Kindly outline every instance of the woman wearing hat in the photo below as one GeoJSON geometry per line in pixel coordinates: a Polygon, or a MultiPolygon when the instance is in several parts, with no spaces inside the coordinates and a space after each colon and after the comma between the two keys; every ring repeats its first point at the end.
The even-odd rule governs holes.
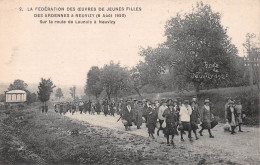
{"type": "Polygon", "coordinates": [[[137,101],[137,105],[135,110],[134,113],[134,120],[137,127],[137,129],[141,129],[140,125],[141,126],[143,122],[142,116],[143,106],[143,102],[141,101],[137,101]]]}
{"type": "Polygon", "coordinates": [[[227,99],[227,102],[224,107],[225,109],[225,118],[227,118],[227,110],[229,106],[229,104],[232,100],[231,96],[230,98],[229,96],[227,99]]]}
{"type": "Polygon", "coordinates": [[[160,125],[160,127],[157,132],[158,137],[159,136],[159,132],[160,130],[164,130],[162,126],[163,122],[164,122],[165,118],[163,115],[164,111],[168,108],[167,105],[166,101],[164,98],[162,101],[162,104],[159,108],[158,113],[158,117],[160,125]]]}
{"type": "Polygon", "coordinates": [[[143,108],[143,113],[142,113],[144,118],[145,118],[146,125],[147,125],[148,111],[148,109],[150,105],[150,101],[149,100],[145,100],[143,108]]]}
{"type": "Polygon", "coordinates": [[[209,136],[210,138],[214,138],[214,137],[211,132],[211,123],[212,115],[210,107],[210,103],[209,99],[206,99],[204,102],[204,106],[202,108],[201,116],[202,122],[201,127],[202,125],[202,129],[199,132],[201,137],[202,136],[204,135],[202,133],[204,129],[208,129],[209,136]]]}
{"type": "Polygon", "coordinates": [[[104,114],[106,117],[109,111],[109,103],[107,99],[106,98],[103,102],[103,106],[104,110],[103,108],[104,114]]]}
{"type": "Polygon", "coordinates": [[[239,100],[237,100],[237,105],[236,103],[235,109],[237,113],[237,119],[239,128],[239,132],[243,132],[241,129],[241,125],[243,124],[242,117],[242,108],[241,101],[239,100]]]}
{"type": "Polygon", "coordinates": [[[181,141],[184,141],[183,137],[183,133],[184,131],[188,131],[188,139],[189,137],[191,141],[191,133],[190,120],[190,116],[192,112],[191,106],[189,105],[189,101],[187,100],[185,100],[183,105],[180,108],[179,116],[180,118],[181,134],[181,141]]]}
{"type": "Polygon", "coordinates": [[[192,112],[190,118],[191,128],[193,132],[195,135],[196,140],[198,140],[197,134],[196,131],[198,129],[198,125],[196,124],[199,124],[200,120],[199,117],[200,119],[200,117],[197,104],[195,99],[192,99],[191,104],[192,112]]]}
{"type": "Polygon", "coordinates": [[[132,126],[133,116],[133,110],[131,106],[131,102],[132,101],[128,100],[125,107],[123,108],[122,115],[122,119],[128,122],[124,123],[125,129],[126,131],[131,130],[130,127],[132,126]]]}
{"type": "Polygon", "coordinates": [[[157,120],[158,114],[155,108],[155,103],[153,102],[151,102],[149,107],[148,108],[147,113],[148,111],[147,124],[149,137],[152,137],[154,140],[154,136],[153,136],[155,129],[157,120]]]}
{"type": "Polygon", "coordinates": [[[231,134],[234,134],[235,132],[235,128],[237,125],[236,120],[237,112],[235,108],[234,107],[234,102],[232,101],[230,101],[228,106],[227,109],[227,114],[226,118],[229,123],[231,127],[231,134]]]}
{"type": "Polygon", "coordinates": [[[176,125],[178,120],[177,119],[176,109],[174,109],[174,105],[175,104],[171,103],[169,105],[168,103],[168,108],[165,110],[162,116],[165,117],[166,126],[164,130],[164,133],[167,139],[167,143],[169,146],[169,138],[170,134],[172,136],[171,140],[171,144],[175,145],[174,144],[173,140],[175,133],[176,135],[177,130],[177,126],[176,125]]]}

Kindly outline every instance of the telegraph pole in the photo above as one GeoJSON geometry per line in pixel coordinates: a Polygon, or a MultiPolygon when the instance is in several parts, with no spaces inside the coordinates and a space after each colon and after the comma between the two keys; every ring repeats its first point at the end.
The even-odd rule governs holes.
{"type": "MultiPolygon", "coordinates": [[[[248,53],[246,58],[244,55],[244,65],[248,67],[249,73],[249,80],[251,89],[251,93],[252,95],[254,90],[253,88],[253,84],[254,76],[255,76],[255,80],[257,81],[259,79],[256,76],[260,76],[258,75],[256,75],[255,70],[255,69],[259,69],[259,58],[257,57],[253,57],[249,48],[248,53]]],[[[256,83],[258,88],[258,93],[259,91],[259,86],[258,82],[257,82],[256,83]]]]}

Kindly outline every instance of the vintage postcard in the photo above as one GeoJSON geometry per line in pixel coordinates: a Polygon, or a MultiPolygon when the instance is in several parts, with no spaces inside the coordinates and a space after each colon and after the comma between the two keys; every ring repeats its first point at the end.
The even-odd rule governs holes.
{"type": "Polygon", "coordinates": [[[260,164],[259,122],[260,102],[259,94],[260,52],[260,0],[254,0],[74,0],[0,0],[0,164],[128,164],[196,164],[200,165],[205,164],[260,164]]]}

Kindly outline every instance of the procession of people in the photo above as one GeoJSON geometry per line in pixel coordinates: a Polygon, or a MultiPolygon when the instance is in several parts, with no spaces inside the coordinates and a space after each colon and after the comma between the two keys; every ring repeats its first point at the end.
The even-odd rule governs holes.
{"type": "MultiPolygon", "coordinates": [[[[200,136],[203,136],[203,131],[207,129],[209,138],[214,138],[214,137],[211,131],[218,123],[214,116],[214,112],[212,110],[211,102],[209,98],[204,100],[204,105],[199,106],[197,97],[193,96],[191,100],[187,99],[183,100],[181,97],[156,100],[147,100],[149,99],[138,100],[130,98],[128,99],[110,100],[106,98],[100,101],[100,100],[72,102],[62,102],[55,105],[55,112],[62,114],[69,112],[73,115],[77,110],[81,114],[83,113],[91,115],[100,115],[102,111],[105,117],[109,115],[115,118],[115,114],[119,115],[119,119],[117,121],[121,120],[125,128],[125,131],[131,131],[131,127],[136,126],[137,129],[146,128],[150,138],[154,139],[156,138],[155,133],[158,137],[161,131],[163,133],[168,145],[174,145],[173,137],[180,135],[180,140],[184,142],[184,136],[187,131],[189,140],[192,141],[192,132],[197,140],[199,139],[197,131],[200,128],[198,132],[200,136]]],[[[242,114],[243,110],[240,99],[235,101],[229,97],[225,106],[224,104],[226,124],[224,126],[224,130],[231,132],[231,134],[235,135],[235,128],[239,127],[239,132],[243,132],[241,127],[243,122],[243,116],[242,114]]]]}

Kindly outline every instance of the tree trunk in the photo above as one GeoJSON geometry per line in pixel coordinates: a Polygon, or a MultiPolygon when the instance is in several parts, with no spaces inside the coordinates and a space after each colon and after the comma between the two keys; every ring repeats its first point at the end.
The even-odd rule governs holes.
{"type": "Polygon", "coordinates": [[[110,100],[111,92],[110,93],[107,89],[106,91],[108,99],[109,100],[110,100]]]}
{"type": "Polygon", "coordinates": [[[200,84],[198,83],[195,84],[196,91],[196,95],[198,95],[200,91],[200,84]]]}
{"type": "Polygon", "coordinates": [[[136,91],[138,95],[142,98],[142,94],[141,96],[140,92],[138,88],[135,88],[136,91]]]}

